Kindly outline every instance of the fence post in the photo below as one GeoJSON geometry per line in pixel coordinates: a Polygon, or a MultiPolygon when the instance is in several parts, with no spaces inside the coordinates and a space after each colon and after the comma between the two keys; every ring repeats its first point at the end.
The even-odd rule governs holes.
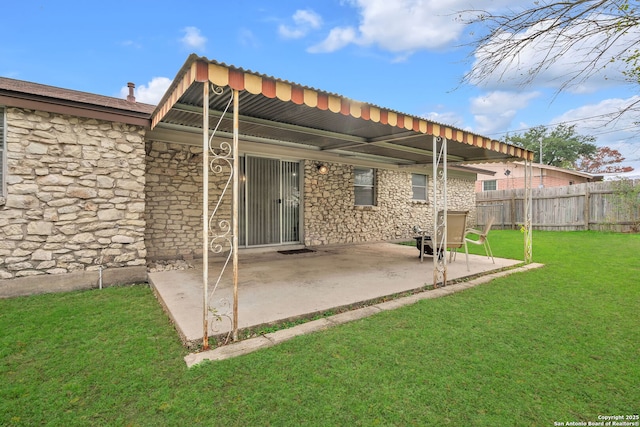
{"type": "Polygon", "coordinates": [[[584,208],[583,213],[585,224],[585,230],[589,230],[590,228],[589,224],[590,222],[590,198],[589,183],[585,183],[585,187],[584,208]]]}
{"type": "Polygon", "coordinates": [[[513,191],[512,194],[510,206],[511,214],[511,229],[513,230],[517,229],[516,220],[516,204],[515,191],[513,191]]]}
{"type": "MultiPolygon", "coordinates": [[[[640,188],[640,180],[631,180],[632,187],[626,192],[632,193],[633,211],[628,213],[615,213],[622,208],[623,197],[615,187],[615,181],[595,182],[587,183],[571,186],[571,190],[554,191],[554,188],[538,189],[533,188],[529,190],[531,194],[529,199],[522,195],[523,189],[502,190],[483,192],[480,199],[476,199],[479,226],[489,214],[495,214],[496,219],[501,210],[503,217],[511,213],[511,220],[505,218],[504,225],[515,229],[527,219],[525,214],[526,201],[531,202],[531,227],[568,230],[591,230],[600,231],[608,227],[612,227],[616,230],[624,231],[629,227],[640,227],[640,207],[636,202],[640,188]],[[557,206],[561,214],[541,218],[540,213],[550,205],[557,206]],[[580,200],[583,200],[583,220],[579,221],[580,200]],[[534,219],[539,222],[534,224],[534,219]]],[[[497,226],[499,222],[493,222],[497,226]]]]}

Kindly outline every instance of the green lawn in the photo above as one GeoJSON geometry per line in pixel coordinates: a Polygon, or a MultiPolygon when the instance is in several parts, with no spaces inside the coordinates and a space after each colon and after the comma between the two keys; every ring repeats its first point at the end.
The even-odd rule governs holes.
{"type": "MultiPolygon", "coordinates": [[[[0,425],[92,425],[141,426],[176,425],[292,425],[353,425],[552,426],[555,422],[598,421],[598,415],[635,414],[640,408],[640,236],[589,232],[556,233],[535,232],[533,258],[547,266],[524,274],[515,274],[454,295],[386,312],[320,333],[299,337],[276,347],[226,361],[204,363],[188,370],[182,359],[186,353],[147,285],[0,300],[0,425]]],[[[520,231],[491,231],[490,239],[496,256],[522,258],[523,241],[520,231]]]]}

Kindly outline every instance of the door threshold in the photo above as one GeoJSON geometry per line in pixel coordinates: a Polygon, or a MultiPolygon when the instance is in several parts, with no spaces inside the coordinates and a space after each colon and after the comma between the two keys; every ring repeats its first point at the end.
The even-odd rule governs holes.
{"type": "Polygon", "coordinates": [[[239,248],[238,251],[239,255],[249,254],[272,253],[278,252],[284,250],[297,250],[304,249],[307,247],[303,244],[286,244],[282,245],[265,246],[257,247],[239,248]]]}

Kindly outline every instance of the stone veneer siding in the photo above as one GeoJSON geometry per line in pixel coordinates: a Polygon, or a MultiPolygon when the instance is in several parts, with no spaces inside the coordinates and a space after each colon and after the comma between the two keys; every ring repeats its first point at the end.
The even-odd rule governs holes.
{"type": "Polygon", "coordinates": [[[142,266],[146,265],[146,251],[144,239],[145,221],[145,186],[144,127],[17,108],[7,108],[7,195],[5,204],[0,207],[0,280],[39,275],[56,275],[67,273],[98,270],[101,265],[105,268],[142,266]]]}
{"type": "MultiPolygon", "coordinates": [[[[202,158],[202,147],[149,141],[147,147],[147,196],[146,215],[147,221],[146,238],[149,260],[175,259],[191,259],[195,257],[202,257],[202,158]]],[[[229,173],[227,168],[219,175],[210,172],[210,210],[215,206],[229,173]]],[[[230,215],[230,202],[231,188],[219,210],[221,218],[228,219],[230,215]]]]}
{"type": "MultiPolygon", "coordinates": [[[[432,204],[412,200],[411,172],[377,169],[377,206],[367,207],[354,207],[353,179],[353,166],[328,162],[329,172],[325,175],[319,175],[315,161],[305,160],[304,165],[305,172],[303,201],[304,229],[304,244],[308,246],[376,241],[413,239],[412,226],[432,227],[432,204]]],[[[202,156],[200,147],[148,141],[147,158],[146,242],[149,259],[189,259],[202,256],[201,208],[202,204],[202,156]]],[[[470,223],[475,217],[475,207],[474,176],[468,180],[450,177],[448,185],[449,210],[470,210],[470,223]]],[[[211,175],[210,203],[213,208],[227,175],[226,170],[223,176],[211,175]]],[[[230,213],[230,202],[228,196],[221,208],[222,218],[228,218],[230,213]]],[[[428,197],[433,197],[430,190],[428,197]]]]}
{"type": "MultiPolygon", "coordinates": [[[[377,241],[410,240],[414,237],[412,226],[433,227],[432,203],[412,200],[411,172],[394,170],[376,169],[377,191],[375,206],[355,206],[354,185],[354,166],[326,163],[329,171],[325,176],[318,173],[315,161],[305,163],[304,214],[305,244],[309,246],[377,241]]],[[[448,178],[448,210],[469,210],[469,225],[475,217],[475,181],[456,178],[448,178]]],[[[432,177],[428,174],[428,200],[432,198],[432,177]]]]}

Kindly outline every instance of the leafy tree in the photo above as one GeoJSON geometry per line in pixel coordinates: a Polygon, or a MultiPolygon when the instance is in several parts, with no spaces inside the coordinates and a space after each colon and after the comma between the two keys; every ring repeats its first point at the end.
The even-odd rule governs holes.
{"type": "Polygon", "coordinates": [[[613,218],[612,223],[620,222],[621,217],[629,221],[632,232],[640,232],[640,180],[631,180],[627,178],[623,178],[613,182],[613,188],[615,197],[612,201],[613,205],[616,206],[616,211],[611,215],[613,218]]]}
{"type": "Polygon", "coordinates": [[[550,130],[545,126],[540,126],[529,129],[523,134],[506,135],[505,142],[513,144],[530,150],[535,153],[534,162],[540,163],[539,155],[541,140],[542,142],[542,160],[544,164],[560,167],[573,168],[578,158],[592,156],[597,152],[597,148],[594,143],[595,137],[576,134],[575,125],[570,126],[562,124],[550,130]]]}
{"type": "Polygon", "coordinates": [[[624,59],[624,60],[627,65],[627,70],[623,72],[629,81],[634,82],[640,85],[640,49],[636,48],[633,54],[624,59]]]}
{"type": "Polygon", "coordinates": [[[592,156],[581,156],[576,163],[576,169],[582,171],[593,173],[620,173],[633,171],[633,167],[620,165],[625,159],[618,150],[607,147],[599,147],[596,153],[592,156]]]}

